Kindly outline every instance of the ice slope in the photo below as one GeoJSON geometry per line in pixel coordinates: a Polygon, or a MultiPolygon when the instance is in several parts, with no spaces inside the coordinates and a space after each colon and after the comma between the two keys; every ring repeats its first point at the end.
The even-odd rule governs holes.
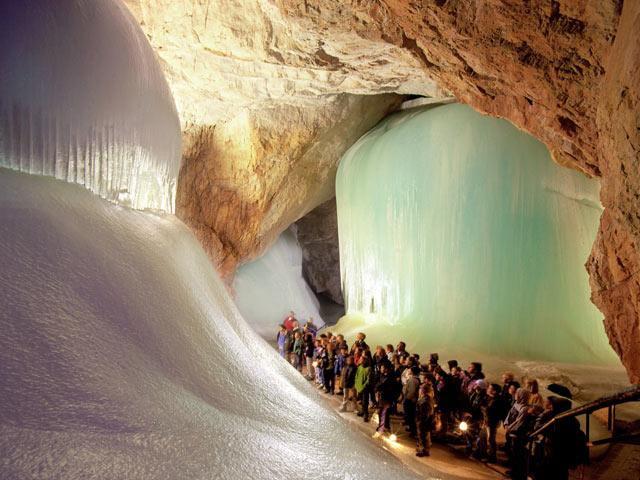
{"type": "Polygon", "coordinates": [[[263,337],[273,342],[278,326],[292,309],[302,326],[311,316],[317,328],[325,325],[319,313],[319,302],[302,276],[302,251],[293,232],[287,229],[266,252],[263,256],[239,268],[234,279],[233,287],[235,294],[235,302],[244,319],[263,337]]]}
{"type": "Polygon", "coordinates": [[[84,1],[80,0],[3,0],[0,5],[0,165],[24,172],[46,175],[82,185],[109,200],[141,209],[149,208],[173,212],[181,146],[180,126],[173,99],[154,53],[140,27],[119,0],[84,1]]]}
{"type": "Polygon", "coordinates": [[[105,478],[166,479],[301,479],[310,477],[328,479],[416,479],[390,455],[363,437],[322,404],[310,385],[245,324],[196,239],[177,218],[130,210],[105,201],[78,186],[0,168],[0,471],[0,479],[58,478],[79,479],[105,478]]]}
{"type": "Polygon", "coordinates": [[[543,144],[503,120],[484,116],[463,105],[456,104],[427,109],[416,109],[390,117],[356,143],[341,160],[336,182],[342,279],[348,317],[339,324],[337,330],[347,332],[365,328],[376,342],[401,337],[422,353],[473,350],[484,356],[592,364],[620,364],[605,335],[601,314],[590,301],[590,290],[584,265],[596,234],[601,210],[598,198],[598,183],[575,171],[556,166],[543,144]]]}

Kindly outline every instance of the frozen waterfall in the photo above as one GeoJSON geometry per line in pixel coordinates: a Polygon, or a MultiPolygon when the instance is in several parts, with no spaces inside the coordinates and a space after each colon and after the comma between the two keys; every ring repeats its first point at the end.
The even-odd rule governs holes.
{"type": "Polygon", "coordinates": [[[311,316],[317,328],[325,325],[319,313],[319,302],[302,276],[302,251],[292,230],[284,231],[274,244],[259,258],[239,268],[236,274],[233,286],[236,304],[243,317],[260,335],[269,340],[274,340],[278,326],[292,309],[302,326],[311,316]]]}
{"type": "Polygon", "coordinates": [[[174,208],[176,181],[179,168],[181,133],[173,98],[152,49],[141,29],[122,3],[116,0],[89,1],[7,0],[0,3],[0,43],[2,47],[0,58],[0,165],[24,172],[49,176],[81,185],[109,200],[141,209],[150,208],[172,212],[174,208]]]}
{"type": "Polygon", "coordinates": [[[604,333],[601,313],[591,304],[588,278],[584,265],[596,233],[601,209],[598,198],[598,182],[553,163],[545,146],[503,120],[483,116],[463,105],[451,105],[415,110],[391,116],[353,146],[342,159],[336,181],[343,289],[348,313],[341,325],[369,331],[387,331],[386,335],[404,339],[423,353],[433,348],[452,353],[462,348],[504,357],[591,363],[618,363],[604,333]]]}

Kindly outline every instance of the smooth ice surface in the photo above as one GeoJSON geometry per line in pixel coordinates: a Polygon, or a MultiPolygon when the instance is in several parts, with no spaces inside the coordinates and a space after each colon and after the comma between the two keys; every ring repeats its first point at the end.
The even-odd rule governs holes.
{"type": "Polygon", "coordinates": [[[618,363],[604,332],[601,313],[592,305],[585,264],[596,233],[601,210],[598,198],[598,183],[578,173],[555,165],[543,144],[503,120],[483,116],[460,104],[410,111],[390,117],[354,145],[341,161],[336,182],[343,289],[351,326],[374,329],[387,325],[387,335],[403,338],[415,347],[445,351],[464,348],[487,354],[505,357],[592,363],[618,363]]]}
{"type": "Polygon", "coordinates": [[[106,202],[79,187],[52,179],[0,169],[0,420],[0,478],[251,479],[308,478],[308,471],[323,479],[417,479],[392,456],[355,431],[322,403],[314,389],[244,322],[195,237],[176,218],[134,211],[106,202]]]}
{"type": "Polygon", "coordinates": [[[302,276],[302,251],[293,232],[287,229],[266,252],[263,256],[239,268],[234,279],[235,302],[244,319],[264,338],[274,340],[279,324],[292,309],[302,326],[311,316],[316,326],[321,327],[324,323],[319,312],[319,302],[302,276]]]}
{"type": "Polygon", "coordinates": [[[0,7],[0,166],[34,174],[45,175],[80,184],[107,199],[137,208],[152,208],[172,212],[174,208],[176,181],[179,167],[181,134],[174,102],[157,60],[145,36],[122,2],[115,0],[88,1],[74,0],[2,0],[0,7]]]}

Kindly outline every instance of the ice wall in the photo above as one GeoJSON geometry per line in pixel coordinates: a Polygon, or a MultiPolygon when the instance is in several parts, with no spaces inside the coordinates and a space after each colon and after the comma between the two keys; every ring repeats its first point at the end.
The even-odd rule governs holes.
{"type": "Polygon", "coordinates": [[[596,234],[601,209],[598,199],[598,183],[576,172],[554,165],[544,145],[503,120],[485,117],[462,105],[449,105],[400,113],[384,121],[349,150],[341,162],[336,181],[343,289],[348,313],[342,327],[357,320],[365,323],[362,328],[405,339],[415,348],[453,353],[463,348],[504,357],[594,363],[617,362],[604,331],[601,313],[591,304],[587,273],[583,267],[596,234]]]}
{"type": "Polygon", "coordinates": [[[136,208],[151,208],[173,212],[176,183],[180,159],[180,126],[172,96],[152,50],[145,36],[124,5],[118,0],[85,1],[77,0],[5,0],[0,5],[0,165],[28,173],[51,176],[84,186],[107,199],[136,208]]]}
{"type": "Polygon", "coordinates": [[[302,276],[302,251],[292,230],[285,230],[263,256],[239,268],[234,279],[235,302],[244,319],[262,336],[269,340],[274,340],[278,326],[292,309],[302,324],[312,316],[317,327],[321,327],[324,323],[319,312],[319,302],[302,276]]]}
{"type": "Polygon", "coordinates": [[[312,387],[243,321],[200,245],[187,228],[173,216],[158,216],[113,205],[75,185],[0,169],[0,425],[0,478],[129,479],[303,479],[312,472],[319,478],[414,479],[396,459],[358,432],[324,404],[312,387]]]}

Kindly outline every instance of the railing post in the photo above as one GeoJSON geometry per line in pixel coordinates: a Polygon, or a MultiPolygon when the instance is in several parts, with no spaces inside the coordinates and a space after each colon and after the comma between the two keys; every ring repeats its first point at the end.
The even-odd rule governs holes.
{"type": "Polygon", "coordinates": [[[612,406],[612,426],[611,431],[613,435],[615,433],[616,417],[616,404],[615,404],[613,405],[612,406]]]}
{"type": "Polygon", "coordinates": [[[586,432],[587,442],[591,441],[590,440],[590,414],[588,413],[586,413],[586,432]]]}

